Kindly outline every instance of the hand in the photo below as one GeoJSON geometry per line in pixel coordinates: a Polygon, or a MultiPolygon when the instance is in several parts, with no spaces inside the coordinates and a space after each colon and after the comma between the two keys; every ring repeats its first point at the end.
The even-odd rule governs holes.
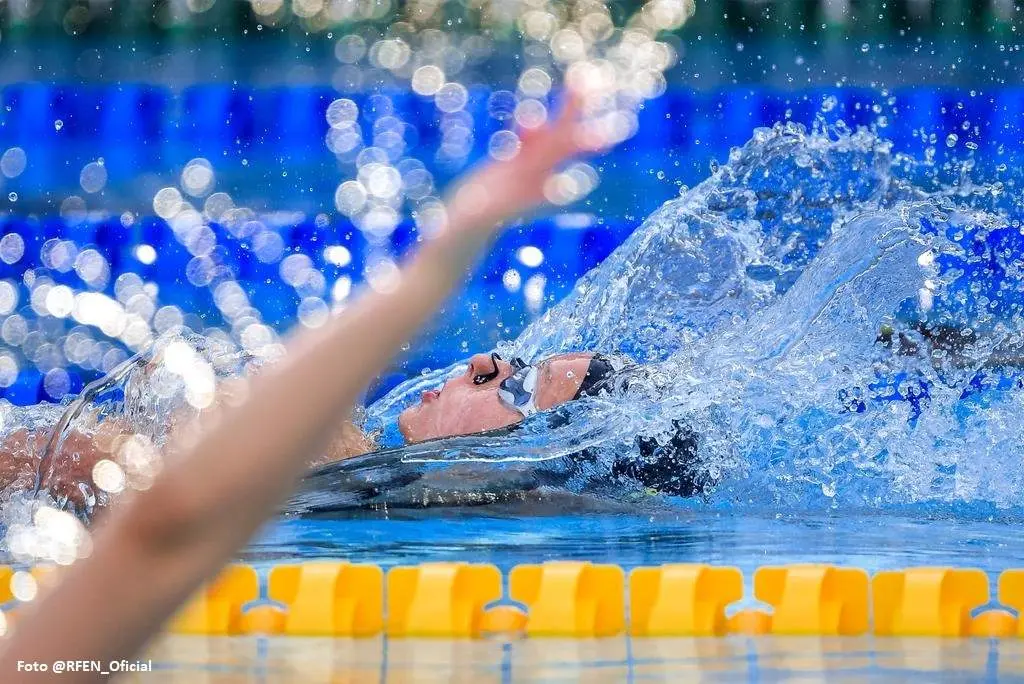
{"type": "Polygon", "coordinates": [[[571,92],[557,119],[533,129],[520,129],[520,146],[517,154],[507,161],[492,161],[484,165],[459,184],[448,207],[448,226],[457,230],[467,225],[491,228],[530,211],[547,200],[545,189],[557,167],[579,155],[598,151],[607,146],[607,141],[581,121],[581,98],[571,92]]]}
{"type": "Polygon", "coordinates": [[[97,497],[93,504],[105,502],[107,496],[100,496],[101,491],[96,485],[92,477],[93,469],[100,460],[111,457],[103,440],[74,430],[65,437],[58,452],[54,456],[51,472],[41,473],[41,486],[59,501],[64,500],[79,508],[85,507],[87,503],[83,486],[97,497]]]}
{"type": "Polygon", "coordinates": [[[48,434],[34,433],[23,428],[15,431],[6,437],[0,446],[0,497],[5,498],[13,492],[31,490],[35,485],[36,475],[40,457],[45,448],[48,434]]]}

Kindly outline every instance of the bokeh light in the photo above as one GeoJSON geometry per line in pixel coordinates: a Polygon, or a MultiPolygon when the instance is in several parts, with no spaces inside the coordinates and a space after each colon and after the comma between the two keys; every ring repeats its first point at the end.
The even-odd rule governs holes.
{"type": "MultiPolygon", "coordinates": [[[[156,137],[201,131],[205,125],[227,126],[232,136],[218,143],[201,142],[167,156],[174,168],[126,180],[117,174],[126,153],[165,155],[161,139],[130,145],[144,131],[115,124],[109,134],[125,138],[103,150],[87,147],[81,118],[91,116],[91,103],[74,116],[60,112],[35,123],[78,155],[67,167],[69,191],[51,201],[68,234],[43,229],[25,192],[48,157],[16,138],[0,154],[0,174],[6,200],[34,222],[0,236],[0,262],[7,267],[0,282],[0,387],[15,387],[31,373],[37,397],[67,401],[89,381],[119,368],[135,353],[151,354],[144,374],[130,376],[145,387],[147,409],[179,398],[187,416],[216,406],[222,373],[210,356],[188,341],[191,331],[241,357],[270,360],[280,354],[283,321],[317,329],[344,307],[360,285],[390,293],[401,280],[399,249],[444,231],[448,220],[441,188],[484,154],[499,162],[514,158],[523,146],[518,129],[541,127],[558,108],[560,92],[568,86],[581,93],[587,127],[612,143],[636,133],[639,107],[665,90],[665,71],[675,64],[678,52],[660,34],[679,28],[694,11],[690,0],[650,0],[630,12],[591,0],[570,3],[418,0],[401,4],[386,0],[246,0],[242,6],[254,16],[253,32],[292,26],[309,39],[327,43],[327,78],[338,90],[318,102],[315,125],[290,111],[276,111],[259,136],[247,115],[257,107],[243,89],[221,109],[183,113],[179,131],[161,130],[156,137]],[[296,176],[305,161],[281,149],[270,162],[256,157],[254,139],[284,128],[316,131],[311,144],[329,153],[327,204],[308,212],[277,212],[238,190],[231,174],[255,185],[296,176]],[[518,46],[500,81],[481,88],[478,68],[513,43],[518,46]],[[143,196],[145,204],[128,200],[132,192],[143,196]]],[[[39,499],[7,531],[11,552],[16,561],[68,563],[88,552],[88,538],[77,518],[56,509],[68,502],[39,499]]],[[[80,492],[89,507],[127,490],[147,488],[161,467],[162,432],[139,419],[91,469],[98,491],[80,492]]],[[[541,312],[550,296],[543,249],[529,244],[515,251],[516,263],[501,274],[501,286],[521,295],[531,315],[541,312]]],[[[581,200],[598,185],[597,168],[580,162],[562,169],[544,185],[546,198],[560,207],[581,200]]],[[[163,29],[181,31],[192,22],[215,22],[224,0],[184,0],[161,4],[153,19],[163,29]]],[[[60,28],[69,35],[83,34],[99,21],[93,7],[75,3],[60,13],[60,28]]],[[[17,575],[19,600],[32,600],[37,589],[31,574],[17,575]]],[[[141,112],[152,103],[130,100],[133,91],[127,85],[116,94],[141,112]]],[[[300,88],[309,79],[301,64],[287,78],[300,88]]],[[[147,421],[160,422],[155,408],[147,421]]],[[[296,194],[309,191],[296,181],[296,194]]]]}

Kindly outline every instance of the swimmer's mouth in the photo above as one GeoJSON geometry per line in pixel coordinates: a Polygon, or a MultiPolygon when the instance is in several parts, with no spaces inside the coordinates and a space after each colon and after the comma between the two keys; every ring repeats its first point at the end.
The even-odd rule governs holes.
{"type": "Polygon", "coordinates": [[[439,398],[441,393],[441,389],[434,389],[436,390],[426,391],[421,395],[421,401],[425,402],[429,399],[431,400],[435,400],[439,398]]]}

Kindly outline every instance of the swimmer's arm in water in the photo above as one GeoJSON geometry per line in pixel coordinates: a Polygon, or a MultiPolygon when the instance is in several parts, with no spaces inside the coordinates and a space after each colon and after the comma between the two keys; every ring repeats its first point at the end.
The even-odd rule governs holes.
{"type": "Polygon", "coordinates": [[[33,432],[22,428],[14,431],[6,437],[0,445],[0,491],[17,490],[31,490],[35,485],[39,463],[48,435],[40,432],[33,432]]]}
{"type": "Polygon", "coordinates": [[[58,501],[66,501],[77,507],[83,507],[86,502],[86,491],[97,491],[92,478],[93,468],[102,459],[111,458],[117,437],[128,432],[118,421],[107,421],[92,431],[72,431],[63,439],[50,467],[42,467],[43,456],[50,442],[51,434],[49,430],[30,431],[24,428],[15,430],[0,442],[0,491],[34,491],[38,478],[39,488],[47,492],[58,501]]]}
{"type": "Polygon", "coordinates": [[[339,461],[359,455],[369,453],[376,450],[377,446],[373,439],[357,427],[352,419],[342,421],[341,427],[336,430],[324,455],[313,461],[310,465],[319,465],[339,461]]]}
{"type": "MultiPolygon", "coordinates": [[[[212,575],[243,545],[295,486],[311,455],[323,449],[331,438],[337,416],[352,409],[359,393],[430,316],[465,274],[475,256],[495,235],[500,224],[542,202],[544,183],[556,166],[592,145],[580,142],[577,109],[572,103],[557,121],[526,136],[520,153],[510,161],[488,164],[473,174],[455,192],[438,233],[426,241],[398,276],[363,293],[348,309],[319,329],[303,331],[290,339],[286,358],[249,382],[247,389],[200,418],[191,430],[180,430],[168,450],[164,468],[148,491],[131,493],[94,532],[93,554],[69,568],[60,583],[25,615],[0,653],[0,673],[16,672],[16,661],[107,660],[126,658],[136,653],[198,586],[212,575]]],[[[68,672],[67,681],[92,681],[96,676],[68,672]]]]}

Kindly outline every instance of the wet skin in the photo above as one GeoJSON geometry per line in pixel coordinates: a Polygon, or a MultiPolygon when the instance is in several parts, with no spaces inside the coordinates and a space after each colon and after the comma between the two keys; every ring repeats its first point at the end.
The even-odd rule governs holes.
{"type": "MultiPolygon", "coordinates": [[[[129,427],[109,420],[90,433],[75,430],[66,437],[51,463],[39,467],[50,440],[50,432],[20,429],[13,432],[0,443],[0,499],[18,491],[33,491],[39,476],[40,488],[59,501],[65,500],[77,509],[85,506],[88,492],[99,493],[92,476],[95,465],[101,460],[111,458],[119,438],[132,433],[129,427]]],[[[399,418],[399,427],[406,441],[412,443],[434,438],[477,433],[509,426],[522,421],[521,414],[501,403],[497,391],[499,384],[515,372],[511,364],[487,354],[476,354],[470,360],[465,372],[448,380],[442,387],[422,394],[420,403],[403,411],[399,418]]],[[[575,396],[586,373],[592,354],[582,353],[555,356],[538,364],[538,378],[535,396],[537,408],[544,410],[570,400],[575,396]]],[[[346,421],[342,425],[328,453],[316,462],[334,461],[373,451],[373,443],[346,421]]]]}
{"type": "MultiPolygon", "coordinates": [[[[448,380],[442,387],[422,394],[420,403],[403,411],[398,420],[399,429],[406,441],[411,443],[442,437],[472,434],[506,427],[520,422],[523,417],[519,412],[504,405],[499,399],[497,390],[501,382],[513,374],[514,370],[510,363],[487,354],[476,354],[470,359],[465,372],[448,380]]],[[[571,400],[577,393],[588,369],[592,353],[557,355],[539,363],[535,402],[538,409],[545,410],[571,400]]]]}

